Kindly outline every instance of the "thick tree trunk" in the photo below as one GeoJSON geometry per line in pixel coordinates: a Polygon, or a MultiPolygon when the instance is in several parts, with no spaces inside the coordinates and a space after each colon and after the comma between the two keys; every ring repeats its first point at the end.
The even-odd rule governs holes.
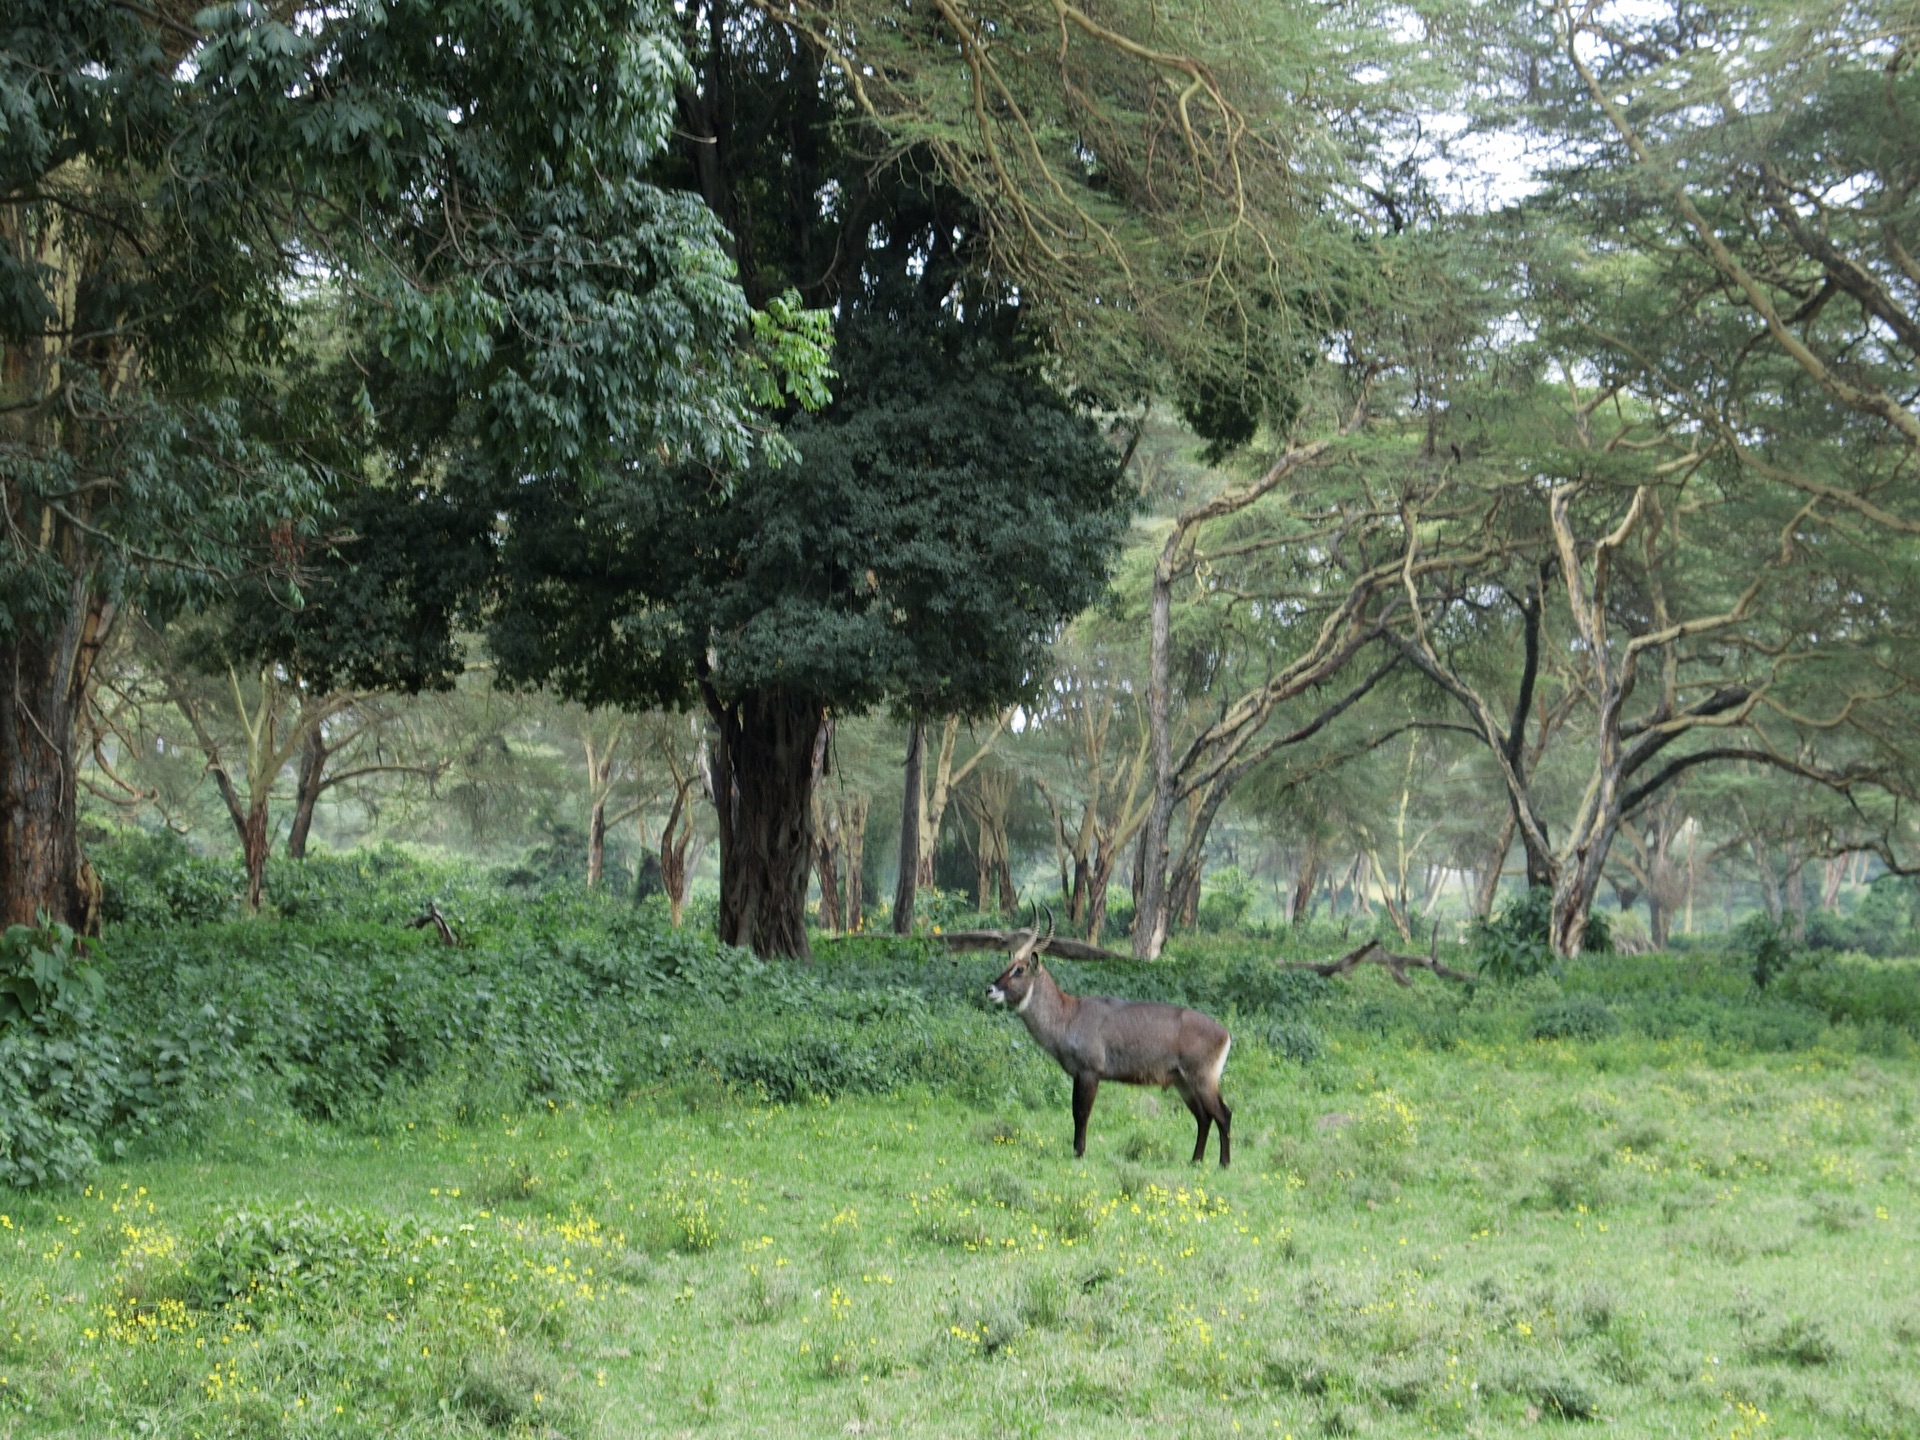
{"type": "Polygon", "coordinates": [[[1204,876],[1205,852],[1211,829],[1224,802],[1246,767],[1237,767],[1218,778],[1209,788],[1197,806],[1191,805],[1179,855],[1173,866],[1168,888],[1169,909],[1183,917],[1183,924],[1190,927],[1194,921],[1184,917],[1197,916],[1204,876]]]}
{"type": "Polygon", "coordinates": [[[1617,807],[1608,801],[1618,788],[1602,786],[1602,796],[1595,808],[1596,824],[1585,842],[1572,852],[1561,865],[1553,887],[1550,940],[1554,954],[1566,958],[1576,957],[1581,951],[1593,903],[1596,898],[1618,823],[1617,807]]]}
{"type": "Polygon", "coordinates": [[[1670,941],[1672,908],[1662,902],[1657,893],[1649,893],[1647,898],[1649,914],[1649,936],[1652,949],[1664,950],[1670,941]]]}
{"type": "Polygon", "coordinates": [[[287,845],[288,858],[304,861],[317,802],[325,787],[324,774],[329,753],[321,727],[315,726],[308,733],[303,744],[293,812],[287,845]]]}
{"type": "Polygon", "coordinates": [[[905,762],[898,876],[892,919],[892,932],[903,936],[912,932],[920,863],[919,849],[925,736],[923,723],[914,720],[909,726],[907,750],[905,762]]]}
{"type": "Polygon", "coordinates": [[[816,868],[820,893],[819,922],[823,930],[838,932],[843,928],[840,900],[840,883],[834,843],[831,839],[822,836],[816,843],[816,868]]]}
{"type": "Polygon", "coordinates": [[[996,816],[987,800],[983,800],[972,809],[976,825],[975,855],[976,865],[976,911],[988,914],[993,904],[995,881],[1003,860],[1005,842],[1003,814],[996,816]]]}
{"type": "Polygon", "coordinates": [[[1090,897],[1091,861],[1088,856],[1075,854],[1073,861],[1072,880],[1068,903],[1068,917],[1071,924],[1079,925],[1087,913],[1090,897]]]}
{"type": "Polygon", "coordinates": [[[58,645],[49,650],[23,634],[10,647],[0,648],[0,896],[0,924],[32,923],[41,912],[81,929],[89,919],[76,827],[77,788],[73,741],[78,695],[58,645]]]}
{"type": "Polygon", "coordinates": [[[721,733],[714,764],[715,793],[721,840],[721,890],[718,934],[721,941],[751,949],[761,957],[811,959],[805,924],[806,891],[813,859],[811,792],[813,750],[825,708],[817,699],[776,688],[750,692],[731,704],[721,704],[709,689],[707,702],[721,733]]]}

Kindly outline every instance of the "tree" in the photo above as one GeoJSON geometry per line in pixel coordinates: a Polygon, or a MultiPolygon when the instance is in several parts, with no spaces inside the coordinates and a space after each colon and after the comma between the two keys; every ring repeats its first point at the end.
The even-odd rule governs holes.
{"type": "MultiPolygon", "coordinates": [[[[85,914],[87,886],[74,832],[77,724],[103,643],[126,607],[181,605],[247,568],[288,570],[321,502],[322,478],[274,391],[272,367],[294,346],[293,299],[325,275],[349,301],[365,396],[408,395],[400,454],[419,454],[456,428],[503,474],[592,473],[604,455],[659,444],[671,452],[740,459],[750,447],[746,411],[778,378],[737,344],[750,319],[711,218],[695,200],[647,185],[637,173],[666,138],[678,58],[650,3],[541,0],[507,10],[475,0],[330,8],[130,6],[107,0],[29,0],[15,11],[0,68],[0,105],[10,136],[0,161],[0,457],[5,520],[0,546],[0,921],[85,914]]],[[[806,344],[781,354],[810,366],[806,344]]]]}
{"type": "Polygon", "coordinates": [[[586,704],[704,705],[716,729],[713,779],[721,833],[721,938],[771,956],[805,956],[804,895],[814,856],[810,794],[815,745],[824,717],[886,704],[905,717],[990,714],[1032,688],[1050,632],[1100,591],[1129,506],[1116,457],[1092,422],[1076,413],[1042,368],[1034,319],[1017,292],[984,267],[982,216],[909,149],[882,162],[820,55],[785,29],[712,5],[687,11],[688,35],[700,42],[696,81],[680,93],[690,144],[670,173],[699,190],[725,219],[740,272],[755,299],[796,287],[802,305],[835,314],[835,398],[818,415],[790,409],[783,434],[797,461],[727,470],[661,464],[650,449],[630,452],[596,478],[561,492],[502,483],[493,502],[509,525],[487,633],[504,675],[518,683],[548,683],[586,704]]]}

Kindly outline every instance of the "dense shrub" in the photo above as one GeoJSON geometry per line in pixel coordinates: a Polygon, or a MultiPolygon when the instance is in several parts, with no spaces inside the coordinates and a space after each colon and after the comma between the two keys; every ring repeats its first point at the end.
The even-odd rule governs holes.
{"type": "Polygon", "coordinates": [[[102,918],[107,924],[144,926],[204,923],[235,914],[245,878],[237,859],[210,859],[197,855],[180,836],[168,830],[153,834],[131,830],[90,844],[87,852],[102,884],[102,918]]]}
{"type": "MultiPolygon", "coordinates": [[[[565,884],[510,894],[473,867],[386,849],[272,866],[268,900],[283,918],[201,924],[120,923],[110,927],[91,980],[77,944],[56,930],[14,935],[0,979],[0,1115],[0,1183],[72,1182],[128,1136],[187,1124],[243,1089],[319,1123],[383,1126],[429,1116],[457,1119],[548,1102],[604,1103],[667,1086],[737,1091],[776,1102],[919,1086],[987,1105],[1058,1098],[1063,1079],[1014,1020],[987,1007],[982,994],[1001,957],[952,953],[936,939],[870,935],[820,940],[815,965],[765,964],[693,927],[670,929],[658,909],[565,884]],[[403,928],[430,900],[454,919],[465,943],[447,948],[431,932],[403,928]]],[[[1297,1062],[1321,1062],[1349,1040],[1442,1049],[1467,1041],[1602,1037],[1616,1028],[1657,1039],[1689,1037],[1726,1050],[1901,1049],[1920,1035],[1920,993],[1911,964],[1800,955],[1756,992],[1742,953],[1586,957],[1510,986],[1458,986],[1422,979],[1402,990],[1372,971],[1333,981],[1277,963],[1285,956],[1324,958],[1352,943],[1333,926],[1310,925],[1265,935],[1180,936],[1165,961],[1049,962],[1067,990],[1187,1004],[1220,1016],[1241,1039],[1297,1062]]],[[[174,841],[141,842],[124,852],[156,863],[123,867],[122,879],[197,872],[174,841]]],[[[1511,906],[1498,923],[1523,939],[1532,921],[1511,906]]]]}
{"type": "Polygon", "coordinates": [[[97,1165],[99,1140],[107,1131],[135,1132],[195,1106],[193,1087],[230,1075],[231,1039],[215,1013],[140,1015],[99,1008],[106,988],[84,942],[63,925],[12,926],[0,941],[0,1183],[24,1185],[82,1180],[97,1165]]]}
{"type": "Polygon", "coordinates": [[[1533,1038],[1545,1040],[1569,1039],[1588,1040],[1601,1038],[1620,1029],[1619,1020],[1605,1002],[1592,995],[1576,994],[1537,1008],[1530,1018],[1529,1032],[1533,1038]]]}
{"type": "MultiPolygon", "coordinates": [[[[1557,964],[1551,946],[1552,891],[1536,885],[1510,901],[1491,917],[1473,922],[1471,941],[1480,973],[1495,981],[1511,981],[1556,970],[1557,964]]],[[[1611,954],[1615,950],[1610,921],[1604,913],[1596,910],[1589,913],[1582,953],[1597,955],[1611,954]]]]}

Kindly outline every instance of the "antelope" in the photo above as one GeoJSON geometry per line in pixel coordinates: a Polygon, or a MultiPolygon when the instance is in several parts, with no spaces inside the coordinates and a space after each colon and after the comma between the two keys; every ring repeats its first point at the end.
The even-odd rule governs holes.
{"type": "Polygon", "coordinates": [[[1229,1166],[1231,1112],[1220,1096],[1219,1083],[1232,1041],[1229,1032],[1211,1016],[1179,1006],[1098,996],[1073,996],[1062,991],[1038,957],[1054,937],[1050,911],[1048,933],[1042,938],[1036,925],[1018,939],[1006,968],[986,991],[988,1001],[1009,1007],[1021,1017],[1033,1038],[1073,1080],[1074,1155],[1084,1158],[1088,1121],[1101,1080],[1176,1088],[1199,1125],[1193,1164],[1204,1160],[1210,1125],[1219,1125],[1219,1164],[1229,1166]]]}

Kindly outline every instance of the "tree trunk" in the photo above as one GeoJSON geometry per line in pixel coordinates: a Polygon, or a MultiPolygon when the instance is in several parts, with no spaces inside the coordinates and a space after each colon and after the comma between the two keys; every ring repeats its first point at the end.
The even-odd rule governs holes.
{"type": "Polygon", "coordinates": [[[939,840],[950,793],[952,761],[960,723],[957,717],[949,717],[942,726],[940,742],[929,777],[925,754],[926,738],[922,735],[921,795],[919,801],[919,827],[917,847],[918,868],[915,887],[933,887],[939,840]]]}
{"type": "Polygon", "coordinates": [[[715,792],[721,843],[721,887],[718,935],[723,942],[751,949],[762,958],[811,959],[805,924],[805,901],[813,859],[811,789],[813,748],[825,711],[820,701],[778,687],[750,692],[730,704],[721,704],[709,686],[706,698],[721,737],[715,751],[715,792]]]}
{"type": "Polygon", "coordinates": [[[1071,924],[1078,926],[1087,912],[1090,899],[1091,861],[1088,856],[1076,854],[1073,859],[1072,881],[1068,904],[1068,917],[1071,924]]]}
{"type": "Polygon", "coordinates": [[[1517,826],[1517,821],[1510,804],[1505,820],[1474,902],[1476,918],[1484,919],[1490,916],[1496,902],[1507,856],[1510,851],[1517,826]]]}
{"type": "Polygon", "coordinates": [[[295,860],[304,860],[317,802],[324,789],[324,773],[329,754],[321,728],[316,725],[307,735],[303,744],[293,812],[287,845],[288,858],[295,860]]]}
{"type": "Polygon", "coordinates": [[[79,929],[88,929],[93,918],[77,835],[77,775],[75,731],[96,640],[87,646],[86,635],[101,628],[98,606],[89,611],[75,581],[72,607],[49,644],[18,621],[12,645],[0,646],[0,924],[33,923],[39,911],[79,929]]]}
{"type": "Polygon", "coordinates": [[[1562,862],[1554,887],[1550,939],[1555,955],[1571,959],[1580,953],[1592,906],[1600,885],[1619,822],[1616,784],[1601,784],[1591,804],[1592,825],[1584,826],[1577,819],[1571,833],[1586,831],[1586,838],[1562,862]]]}
{"type": "Polygon", "coordinates": [[[270,848],[270,807],[268,795],[263,792],[253,799],[246,813],[241,835],[246,878],[245,904],[247,913],[253,915],[259,913],[263,900],[264,869],[270,848]]]}
{"type": "Polygon", "coordinates": [[[907,752],[905,761],[898,876],[891,928],[896,935],[906,935],[912,932],[920,863],[919,846],[921,827],[920,807],[922,796],[925,736],[923,724],[916,720],[909,725],[907,752]]]}
{"type": "Polygon", "coordinates": [[[1313,891],[1318,883],[1321,859],[1319,836],[1317,832],[1310,835],[1300,863],[1300,871],[1294,888],[1290,921],[1296,927],[1304,925],[1310,917],[1313,891]]]}
{"type": "Polygon", "coordinates": [[[661,832],[658,857],[661,885],[668,898],[671,925],[677,929],[682,923],[689,882],[688,853],[694,826],[687,802],[692,782],[691,777],[679,784],[675,799],[661,832]]]}
{"type": "Polygon", "coordinates": [[[1669,943],[1672,911],[1661,899],[1657,893],[1650,892],[1647,897],[1649,916],[1649,936],[1652,949],[1664,950],[1669,943]]]}
{"type": "Polygon", "coordinates": [[[1804,941],[1806,935],[1807,915],[1807,901],[1804,875],[1806,862],[1797,855],[1789,854],[1789,867],[1785,883],[1785,907],[1791,929],[1792,938],[1796,941],[1804,941]]]}
{"type": "Polygon", "coordinates": [[[837,931],[842,929],[838,856],[839,842],[837,817],[816,792],[814,799],[815,815],[815,863],[819,892],[819,923],[822,930],[837,931]]]}
{"type": "Polygon", "coordinates": [[[1761,888],[1764,907],[1769,921],[1777,926],[1783,922],[1784,908],[1779,877],[1774,867],[1773,858],[1765,842],[1756,835],[1749,835],[1748,844],[1756,866],[1756,874],[1761,888]]]}
{"type": "Polygon", "coordinates": [[[844,923],[848,932],[858,932],[864,925],[864,843],[871,802],[867,796],[855,796],[841,803],[841,828],[846,874],[846,897],[844,923]]]}
{"type": "Polygon", "coordinates": [[[1204,876],[1205,851],[1212,827],[1225,800],[1239,781],[1247,767],[1237,766],[1218,777],[1198,799],[1197,805],[1191,801],[1179,856],[1174,863],[1168,887],[1169,908],[1181,916],[1183,925],[1191,926],[1197,916],[1204,876]]]}
{"type": "Polygon", "coordinates": [[[598,888],[604,873],[606,828],[605,799],[596,799],[591,806],[588,839],[587,876],[586,882],[589,889],[598,888]]]}
{"type": "Polygon", "coordinates": [[[1139,842],[1132,954],[1139,959],[1158,959],[1167,938],[1170,909],[1167,872],[1176,783],[1172,753],[1169,712],[1171,683],[1169,658],[1171,590],[1176,558],[1187,528],[1183,519],[1166,542],[1155,569],[1150,598],[1150,649],[1146,699],[1152,763],[1152,793],[1148,812],[1139,842]]]}
{"type": "Polygon", "coordinates": [[[1846,857],[1828,858],[1824,863],[1820,905],[1823,910],[1837,911],[1840,890],[1846,867],[1846,857]]]}

